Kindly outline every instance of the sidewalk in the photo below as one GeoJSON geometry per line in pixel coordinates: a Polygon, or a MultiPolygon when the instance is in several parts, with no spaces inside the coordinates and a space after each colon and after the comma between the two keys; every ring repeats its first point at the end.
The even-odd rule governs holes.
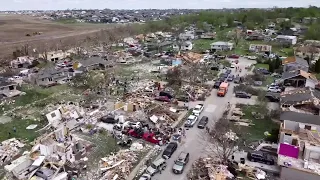
{"type": "MultiPolygon", "coordinates": [[[[131,171],[129,176],[127,180],[133,180],[135,177],[138,172],[139,174],[139,172],[143,166],[144,166],[146,161],[148,160],[146,159],[149,159],[152,154],[153,152],[154,154],[154,149],[152,149],[146,154],[145,158],[144,156],[132,171],[131,171]]],[[[183,111],[178,118],[178,120],[171,126],[175,127],[182,121],[188,112],[189,111],[183,111]]]]}

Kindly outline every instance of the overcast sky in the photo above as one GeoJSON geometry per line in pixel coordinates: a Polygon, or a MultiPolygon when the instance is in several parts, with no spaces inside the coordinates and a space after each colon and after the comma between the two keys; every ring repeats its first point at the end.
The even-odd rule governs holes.
{"type": "Polygon", "coordinates": [[[1,3],[0,10],[60,10],[77,8],[78,9],[102,9],[106,8],[113,9],[150,9],[148,8],[157,9],[169,9],[173,8],[188,9],[209,9],[232,8],[266,8],[275,6],[280,7],[288,7],[292,6],[297,7],[306,7],[310,5],[316,6],[320,7],[320,0],[0,0],[1,3]]]}

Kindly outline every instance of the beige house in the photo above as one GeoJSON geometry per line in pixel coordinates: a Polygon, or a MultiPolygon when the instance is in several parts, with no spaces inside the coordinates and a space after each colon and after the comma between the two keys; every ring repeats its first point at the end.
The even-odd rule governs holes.
{"type": "Polygon", "coordinates": [[[71,55],[71,53],[69,52],[65,52],[61,50],[57,50],[59,51],[53,51],[45,53],[38,54],[40,55],[37,57],[48,60],[49,61],[56,62],[56,61],[64,59],[71,55]]]}

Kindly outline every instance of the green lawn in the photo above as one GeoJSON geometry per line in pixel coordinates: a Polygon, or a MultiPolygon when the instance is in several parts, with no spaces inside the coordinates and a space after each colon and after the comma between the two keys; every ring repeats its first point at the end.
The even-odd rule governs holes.
{"type": "Polygon", "coordinates": [[[215,42],[215,40],[199,39],[197,39],[193,41],[194,45],[192,46],[194,47],[193,50],[196,51],[202,51],[200,52],[210,49],[211,45],[211,43],[215,42]]]}
{"type": "Polygon", "coordinates": [[[265,138],[264,132],[268,131],[270,133],[272,129],[280,127],[278,126],[280,125],[274,122],[270,119],[269,118],[261,119],[256,119],[252,116],[252,112],[259,112],[263,111],[260,106],[250,105],[246,105],[242,107],[242,108],[243,113],[245,114],[243,118],[246,119],[250,119],[254,125],[250,127],[243,127],[246,132],[248,133],[247,140],[247,141],[251,142],[263,139],[265,138]]]}
{"type": "Polygon", "coordinates": [[[0,135],[0,141],[2,141],[11,138],[17,138],[26,140],[30,142],[32,141],[40,135],[40,133],[35,131],[45,126],[47,122],[45,120],[39,121],[30,120],[26,119],[22,120],[23,119],[14,119],[10,122],[8,122],[4,124],[0,124],[0,130],[1,128],[0,135]],[[32,124],[36,124],[39,126],[35,127],[37,128],[32,130],[27,130],[26,127],[32,124]],[[16,132],[13,131],[14,127],[16,128],[16,132]]]}
{"type": "Polygon", "coordinates": [[[269,70],[269,64],[267,64],[257,63],[256,65],[255,63],[255,68],[264,68],[268,70],[269,70]]]}

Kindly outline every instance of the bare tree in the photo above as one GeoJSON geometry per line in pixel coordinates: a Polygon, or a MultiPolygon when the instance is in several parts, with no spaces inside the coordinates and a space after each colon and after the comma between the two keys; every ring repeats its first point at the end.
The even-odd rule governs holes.
{"type": "Polygon", "coordinates": [[[214,125],[216,126],[211,129],[207,129],[207,132],[205,134],[201,135],[201,138],[204,138],[208,144],[206,150],[209,156],[216,158],[220,161],[221,164],[227,164],[231,156],[243,145],[244,141],[243,135],[244,135],[240,128],[232,124],[228,119],[222,118],[214,125]]]}

